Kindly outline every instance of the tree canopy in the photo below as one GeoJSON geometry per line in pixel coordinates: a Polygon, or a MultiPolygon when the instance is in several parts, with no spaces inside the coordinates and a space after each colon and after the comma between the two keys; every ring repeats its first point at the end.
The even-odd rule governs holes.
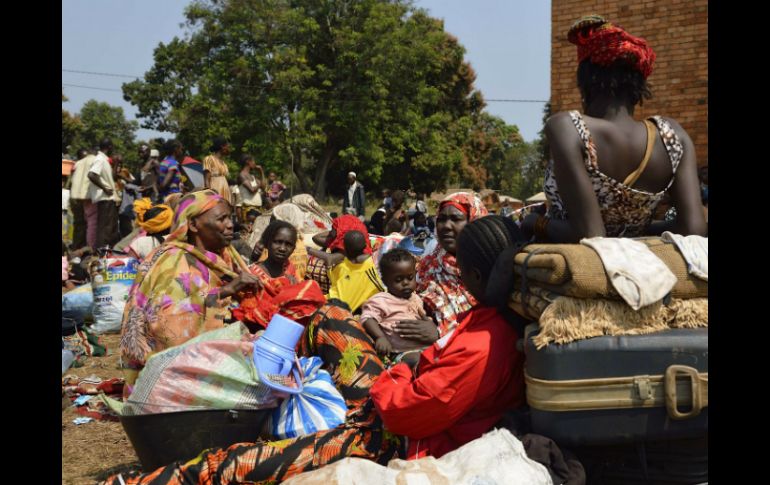
{"type": "MultiPolygon", "coordinates": [[[[70,156],[75,156],[76,151],[82,148],[90,149],[96,147],[103,138],[108,137],[113,141],[114,153],[121,154],[126,162],[131,166],[135,166],[137,161],[135,137],[135,133],[138,128],[138,122],[131,120],[126,120],[123,109],[104,102],[89,100],[82,107],[78,114],[71,115],[62,108],[62,140],[63,152],[67,151],[69,145],[70,156]]],[[[63,95],[63,103],[67,99],[63,95]]]]}
{"type": "MultiPolygon", "coordinates": [[[[83,128],[82,122],[78,116],[70,114],[67,110],[62,109],[62,153],[64,154],[70,151],[70,147],[75,139],[79,136],[83,128]]],[[[68,101],[68,98],[62,93],[62,103],[68,101]]],[[[73,147],[71,151],[75,152],[77,149],[73,147]]],[[[69,155],[76,155],[73,153],[69,155]]]]}
{"type": "Polygon", "coordinates": [[[154,64],[143,78],[123,85],[124,98],[136,106],[145,128],[174,132],[192,152],[203,157],[215,135],[227,136],[235,149],[234,157],[249,152],[269,170],[292,171],[301,190],[323,197],[329,189],[340,191],[347,171],[354,169],[370,188],[385,186],[431,192],[454,182],[483,187],[508,150],[521,140],[516,128],[483,112],[484,98],[474,87],[475,73],[464,59],[464,49],[456,38],[444,31],[442,22],[404,0],[228,0],[196,0],[185,9],[186,27],[184,34],[154,49],[154,64]]]}

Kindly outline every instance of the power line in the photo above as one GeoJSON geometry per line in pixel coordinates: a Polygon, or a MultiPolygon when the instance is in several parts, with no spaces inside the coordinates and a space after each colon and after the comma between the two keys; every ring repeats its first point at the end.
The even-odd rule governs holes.
{"type": "Polygon", "coordinates": [[[113,77],[120,77],[136,79],[142,76],[125,75],[121,74],[109,73],[98,72],[88,71],[82,71],[76,70],[62,69],[62,73],[63,72],[75,73],[82,74],[113,77]]]}
{"type": "Polygon", "coordinates": [[[70,84],[62,83],[62,86],[67,87],[71,87],[87,89],[100,90],[104,91],[121,92],[122,94],[122,90],[118,89],[103,88],[99,87],[70,84]]]}
{"type": "Polygon", "coordinates": [[[510,99],[484,99],[485,102],[508,102],[531,103],[547,103],[550,101],[546,100],[530,100],[510,99]]]}
{"type": "MultiPolygon", "coordinates": [[[[136,79],[140,78],[142,76],[135,76],[120,74],[89,71],[83,71],[66,69],[62,69],[62,72],[76,73],[83,74],[100,76],[117,77],[136,79]]],[[[518,103],[540,103],[542,104],[550,102],[546,100],[514,99],[485,99],[484,102],[495,102],[518,103]]],[[[73,85],[63,84],[66,86],[109,91],[122,91],[113,89],[101,88],[78,85],[73,85]]],[[[232,85],[236,87],[254,88],[259,86],[243,85],[232,85]]]]}

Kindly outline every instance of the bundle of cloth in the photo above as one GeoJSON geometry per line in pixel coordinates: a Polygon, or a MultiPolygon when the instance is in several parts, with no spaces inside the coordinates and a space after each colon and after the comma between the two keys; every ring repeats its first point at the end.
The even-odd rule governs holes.
{"type": "Polygon", "coordinates": [[[580,339],[603,335],[626,335],[651,333],[672,328],[704,327],[708,325],[708,240],[699,236],[680,236],[665,232],[662,237],[630,239],[620,238],[594,238],[581,240],[581,244],[529,244],[514,256],[514,285],[507,304],[515,312],[529,319],[538,321],[542,330],[534,342],[539,349],[552,342],[561,344],[580,339]]]}
{"type": "MultiPolygon", "coordinates": [[[[259,380],[254,370],[253,361],[254,341],[262,334],[252,335],[244,324],[238,323],[204,333],[182,344],[152,355],[139,376],[131,393],[122,406],[114,401],[104,400],[123,416],[200,410],[205,409],[267,409],[277,407],[284,395],[273,392],[271,388],[259,380]]],[[[298,387],[293,376],[270,376],[286,387],[298,387]]]]}
{"type": "Polygon", "coordinates": [[[302,236],[306,245],[316,246],[311,242],[312,235],[331,229],[332,219],[310,194],[299,194],[273,208],[259,216],[253,226],[248,242],[251,247],[255,246],[260,239],[262,233],[273,218],[291,223],[302,236]]]}

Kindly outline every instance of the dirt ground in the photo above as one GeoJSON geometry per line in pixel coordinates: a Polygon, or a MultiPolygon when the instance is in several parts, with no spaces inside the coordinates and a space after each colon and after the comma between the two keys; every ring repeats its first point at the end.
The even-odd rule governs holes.
{"type": "MultiPolygon", "coordinates": [[[[140,463],[122,427],[119,422],[99,421],[95,420],[82,425],[75,425],[72,421],[79,416],[71,405],[63,402],[63,406],[67,405],[62,412],[62,485],[92,485],[97,481],[102,480],[114,473],[140,469],[140,463]]],[[[99,341],[108,348],[108,356],[87,358],[83,367],[69,369],[65,375],[71,374],[81,377],[94,375],[103,379],[125,376],[119,366],[119,354],[118,349],[119,335],[102,335],[99,341]]]]}

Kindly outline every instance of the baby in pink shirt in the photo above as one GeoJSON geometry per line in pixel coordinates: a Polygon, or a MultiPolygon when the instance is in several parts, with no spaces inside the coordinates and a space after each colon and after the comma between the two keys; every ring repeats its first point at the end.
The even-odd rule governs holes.
{"type": "Polygon", "coordinates": [[[381,355],[409,352],[421,350],[426,346],[419,342],[406,339],[396,334],[393,327],[402,320],[417,320],[424,319],[426,315],[421,298],[416,294],[416,261],[413,255],[404,249],[396,248],[386,253],[380,260],[380,271],[382,279],[388,291],[375,294],[363,305],[360,320],[362,324],[375,343],[375,350],[381,355]]]}

